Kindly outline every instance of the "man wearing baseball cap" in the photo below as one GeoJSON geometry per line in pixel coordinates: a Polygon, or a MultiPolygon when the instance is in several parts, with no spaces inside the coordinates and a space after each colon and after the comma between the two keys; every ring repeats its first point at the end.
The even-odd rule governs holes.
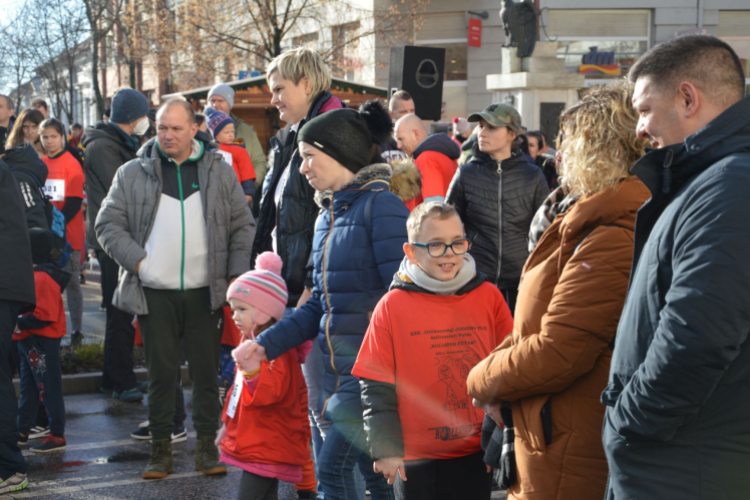
{"type": "Polygon", "coordinates": [[[472,150],[472,159],[460,167],[455,176],[447,193],[446,202],[454,205],[464,223],[467,238],[472,242],[472,255],[475,259],[478,271],[488,276],[503,294],[508,305],[513,313],[522,268],[529,254],[527,240],[533,216],[549,194],[549,188],[540,168],[528,162],[516,143],[522,125],[520,113],[509,104],[497,103],[467,117],[468,122],[480,122],[476,129],[477,141],[472,150]]]}
{"type": "Polygon", "coordinates": [[[137,381],[133,369],[133,351],[135,331],[131,324],[133,316],[112,306],[112,299],[118,283],[119,265],[104,252],[96,237],[94,225],[102,203],[108,193],[116,172],[120,166],[135,158],[140,145],[140,136],[148,132],[149,122],[147,116],[150,106],[148,99],[139,91],[129,88],[122,88],[112,97],[110,120],[98,122],[94,128],[87,130],[83,143],[86,150],[83,166],[86,180],[85,188],[88,204],[86,215],[86,239],[88,248],[95,250],[101,271],[103,301],[106,311],[105,339],[102,388],[112,392],[114,398],[129,402],[140,401],[143,397],[137,386],[137,381]]]}
{"type": "Polygon", "coordinates": [[[235,93],[234,89],[225,83],[221,83],[213,86],[209,91],[208,96],[208,105],[219,111],[223,112],[230,116],[234,122],[235,126],[235,137],[243,139],[245,147],[249,153],[256,176],[256,185],[259,195],[255,197],[255,204],[257,207],[261,197],[260,192],[267,170],[267,162],[265,154],[253,128],[235,115],[231,111],[234,106],[234,101],[235,93]]]}

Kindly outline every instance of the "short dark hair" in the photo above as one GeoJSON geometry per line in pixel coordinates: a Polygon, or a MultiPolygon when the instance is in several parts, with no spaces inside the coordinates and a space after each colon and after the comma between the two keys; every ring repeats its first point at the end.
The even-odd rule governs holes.
{"type": "Polygon", "coordinates": [[[528,133],[533,134],[534,134],[540,137],[541,138],[540,142],[540,146],[545,146],[550,143],[549,142],[545,133],[539,130],[535,130],[528,133]]]}
{"type": "Polygon", "coordinates": [[[40,133],[45,129],[49,128],[53,128],[65,139],[65,128],[62,122],[54,118],[48,118],[41,122],[39,126],[40,133]]]}
{"type": "Polygon", "coordinates": [[[70,127],[71,130],[83,130],[83,126],[79,123],[76,122],[76,123],[71,124],[70,127]]]}
{"type": "Polygon", "coordinates": [[[183,108],[186,112],[190,123],[196,123],[195,111],[192,106],[188,101],[181,97],[173,97],[164,102],[157,113],[157,117],[165,110],[171,107],[175,106],[183,108]]]}
{"type": "Polygon", "coordinates": [[[529,145],[527,137],[525,134],[519,134],[515,142],[517,147],[524,153],[528,155],[529,153],[529,149],[528,147],[529,145]]]}
{"type": "Polygon", "coordinates": [[[745,74],[739,58],[735,52],[727,43],[713,36],[698,34],[690,34],[678,37],[657,45],[643,55],[631,68],[628,77],[631,82],[636,83],[639,78],[650,77],[659,88],[675,87],[680,81],[690,81],[701,91],[714,97],[717,103],[729,106],[743,98],[745,86],[745,74]]]}
{"type": "Polygon", "coordinates": [[[204,122],[205,124],[206,117],[203,113],[195,113],[195,121],[200,127],[204,122]]]}
{"type": "Polygon", "coordinates": [[[537,139],[538,146],[540,149],[544,147],[545,143],[543,134],[541,132],[537,131],[529,131],[525,134],[527,138],[529,137],[533,137],[537,139]]]}
{"type": "Polygon", "coordinates": [[[14,101],[10,97],[6,95],[0,94],[0,98],[4,98],[6,101],[6,105],[9,110],[15,110],[15,105],[14,101]]]}
{"type": "Polygon", "coordinates": [[[392,106],[393,108],[392,104],[397,100],[402,100],[406,101],[413,100],[412,96],[408,92],[404,90],[399,90],[394,92],[391,97],[389,103],[389,109],[393,112],[392,106]]]}
{"type": "Polygon", "coordinates": [[[48,111],[48,105],[45,100],[41,99],[36,99],[31,103],[31,107],[35,108],[42,107],[46,110],[48,111]]]}

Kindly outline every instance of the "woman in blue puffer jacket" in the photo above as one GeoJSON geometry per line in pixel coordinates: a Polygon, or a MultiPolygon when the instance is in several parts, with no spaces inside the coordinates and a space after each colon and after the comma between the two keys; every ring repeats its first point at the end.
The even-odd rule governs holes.
{"type": "Polygon", "coordinates": [[[309,121],[298,133],[299,149],[303,159],[300,170],[315,189],[321,209],[316,225],[313,243],[314,283],[312,296],[306,304],[259,336],[251,354],[262,359],[273,360],[289,349],[316,337],[326,363],[320,410],[324,418],[332,421],[317,462],[320,487],[327,500],[354,500],[355,488],[352,472],[355,465],[359,465],[373,500],[394,499],[393,491],[381,474],[374,473],[372,460],[367,451],[358,379],[350,375],[369,323],[369,318],[377,303],[386,292],[403,256],[402,246],[407,240],[406,220],[409,214],[400,198],[389,191],[390,167],[384,164],[372,164],[373,156],[377,157],[377,146],[390,136],[393,122],[380,102],[369,102],[357,111],[350,109],[332,110],[309,121]]]}

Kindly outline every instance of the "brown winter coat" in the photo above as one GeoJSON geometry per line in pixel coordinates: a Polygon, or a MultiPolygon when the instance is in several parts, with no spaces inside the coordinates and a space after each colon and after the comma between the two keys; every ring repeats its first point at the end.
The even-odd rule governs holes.
{"type": "Polygon", "coordinates": [[[518,472],[516,481],[509,490],[509,499],[538,500],[601,500],[604,496],[608,470],[601,439],[604,408],[599,399],[607,383],[612,351],[609,345],[614,337],[626,295],[633,253],[633,234],[637,209],[649,198],[649,192],[639,180],[632,178],[597,194],[583,197],[564,214],[559,215],[543,235],[524,267],[515,313],[513,334],[472,370],[467,381],[468,393],[479,401],[511,401],[515,433],[515,453],[518,472]],[[541,411],[549,400],[551,405],[551,441],[546,445],[541,411]]]}

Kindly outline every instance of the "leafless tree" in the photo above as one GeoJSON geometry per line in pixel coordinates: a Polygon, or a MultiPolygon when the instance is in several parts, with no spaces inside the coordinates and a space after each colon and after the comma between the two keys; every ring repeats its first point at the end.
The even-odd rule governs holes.
{"type": "Polygon", "coordinates": [[[101,57],[104,49],[103,44],[108,34],[112,31],[113,27],[118,21],[124,5],[124,0],[81,0],[83,1],[90,37],[90,42],[92,46],[92,62],[91,66],[92,78],[92,84],[95,96],[97,109],[97,116],[101,116],[104,111],[104,101],[99,83],[99,77],[101,57]]]}
{"type": "Polygon", "coordinates": [[[33,40],[35,35],[34,26],[31,21],[30,10],[28,5],[24,3],[10,16],[7,23],[0,30],[0,46],[3,52],[0,81],[7,85],[12,86],[15,90],[16,108],[20,108],[22,100],[29,91],[29,85],[25,85],[33,73],[34,65],[30,44],[33,40]]]}
{"type": "Polygon", "coordinates": [[[85,47],[83,43],[88,30],[84,6],[79,0],[61,0],[57,2],[50,2],[46,0],[31,0],[30,5],[35,14],[36,35],[29,47],[36,63],[35,74],[42,79],[43,85],[51,99],[51,104],[57,117],[65,116],[70,124],[74,121],[75,89],[75,81],[77,70],[77,61],[85,47]]]}

